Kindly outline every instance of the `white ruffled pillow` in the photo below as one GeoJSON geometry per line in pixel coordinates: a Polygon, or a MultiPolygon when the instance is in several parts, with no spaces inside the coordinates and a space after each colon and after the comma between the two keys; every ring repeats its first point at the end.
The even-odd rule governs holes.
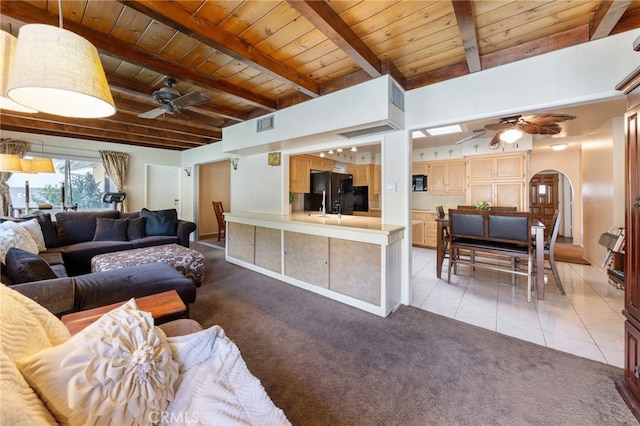
{"type": "Polygon", "coordinates": [[[0,262],[4,263],[6,254],[12,246],[36,254],[40,253],[39,252],[37,244],[26,229],[15,222],[10,220],[0,223],[0,262]]]}
{"type": "Polygon", "coordinates": [[[25,229],[26,229],[35,242],[39,251],[41,252],[47,250],[42,229],[37,219],[31,219],[29,220],[20,222],[16,222],[25,229]]]}
{"type": "Polygon", "coordinates": [[[118,425],[147,424],[165,409],[174,396],[174,384],[178,378],[178,364],[172,360],[172,352],[161,329],[154,327],[152,316],[148,313],[137,310],[136,302],[132,299],[124,305],[108,313],[61,345],[44,350],[18,361],[17,365],[29,384],[38,394],[59,422],[64,423],[89,425],[96,424],[114,424],[118,425]]]}

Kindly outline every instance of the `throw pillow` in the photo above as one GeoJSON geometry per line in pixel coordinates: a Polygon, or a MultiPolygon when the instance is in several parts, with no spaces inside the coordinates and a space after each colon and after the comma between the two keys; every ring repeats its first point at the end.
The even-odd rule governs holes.
{"type": "Polygon", "coordinates": [[[24,250],[13,247],[9,249],[6,255],[6,272],[12,282],[16,284],[43,280],[57,278],[56,274],[45,260],[38,255],[24,250]]]}
{"type": "Polygon", "coordinates": [[[140,217],[144,217],[146,221],[145,224],[145,236],[166,236],[177,235],[177,209],[171,209],[156,211],[151,211],[145,208],[143,208],[140,213],[140,217]]]}
{"type": "Polygon", "coordinates": [[[57,234],[53,226],[50,213],[34,213],[21,217],[24,219],[37,219],[40,225],[44,238],[45,244],[47,248],[54,248],[59,246],[58,243],[57,234]]]}
{"type": "Polygon", "coordinates": [[[96,220],[96,230],[94,236],[93,241],[127,241],[127,233],[128,221],[125,219],[111,219],[98,217],[96,220]]]}
{"type": "Polygon", "coordinates": [[[132,299],[120,307],[108,313],[61,345],[45,349],[18,361],[17,365],[29,384],[38,394],[60,423],[81,424],[147,424],[152,416],[162,412],[174,395],[174,385],[178,378],[178,364],[172,360],[172,352],[162,331],[153,325],[151,314],[137,310],[136,302],[132,299]]]}
{"type": "Polygon", "coordinates": [[[144,217],[140,217],[133,219],[128,219],[127,236],[128,240],[133,240],[143,238],[145,237],[145,225],[146,221],[144,217]]]}
{"type": "Polygon", "coordinates": [[[21,248],[32,253],[37,254],[39,251],[36,243],[26,229],[20,226],[17,222],[11,221],[6,221],[1,223],[0,224],[0,262],[5,263],[6,254],[11,247],[21,248]]]}
{"type": "Polygon", "coordinates": [[[70,211],[60,212],[56,214],[56,218],[59,244],[65,246],[82,242],[91,241],[94,237],[97,224],[96,218],[100,217],[104,218],[119,219],[119,211],[115,210],[105,210],[103,211],[70,211]]]}
{"type": "Polygon", "coordinates": [[[47,250],[43,234],[39,223],[36,218],[20,222],[16,222],[29,232],[29,233],[36,243],[38,248],[39,252],[47,250]]]}

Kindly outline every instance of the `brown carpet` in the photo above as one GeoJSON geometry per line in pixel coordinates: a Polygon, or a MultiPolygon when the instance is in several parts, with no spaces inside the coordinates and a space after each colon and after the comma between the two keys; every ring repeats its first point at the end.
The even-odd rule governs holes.
{"type": "Polygon", "coordinates": [[[205,280],[191,309],[191,317],[208,326],[219,324],[239,347],[249,368],[261,381],[275,404],[282,408],[293,425],[565,425],[634,425],[636,420],[615,389],[614,381],[623,377],[621,369],[522,341],[411,307],[402,307],[387,318],[381,318],[225,262],[222,250],[194,243],[191,247],[205,254],[205,280]]]}
{"type": "Polygon", "coordinates": [[[559,262],[564,262],[578,264],[583,264],[588,265],[591,263],[583,257],[583,248],[580,246],[569,244],[561,243],[557,243],[554,250],[555,260],[559,262]]]}

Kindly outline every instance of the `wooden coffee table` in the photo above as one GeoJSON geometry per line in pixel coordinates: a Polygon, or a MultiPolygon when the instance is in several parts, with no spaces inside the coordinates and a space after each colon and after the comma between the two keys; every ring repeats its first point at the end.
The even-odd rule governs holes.
{"type": "MultiPolygon", "coordinates": [[[[187,308],[175,290],[169,291],[139,298],[134,298],[139,310],[151,313],[155,321],[156,325],[167,319],[176,319],[187,315],[187,308]]],[[[94,322],[106,313],[120,306],[127,302],[120,302],[114,304],[78,312],[67,314],[62,316],[61,320],[68,328],[72,335],[77,333],[94,322]]]]}

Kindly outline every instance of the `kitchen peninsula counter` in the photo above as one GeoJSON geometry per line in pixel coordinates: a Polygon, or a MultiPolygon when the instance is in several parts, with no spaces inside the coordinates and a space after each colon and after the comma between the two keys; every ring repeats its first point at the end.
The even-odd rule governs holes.
{"type": "Polygon", "coordinates": [[[224,214],[227,224],[226,260],[255,271],[347,304],[381,316],[387,316],[400,302],[401,267],[400,263],[401,243],[404,236],[404,226],[381,224],[380,218],[345,215],[328,215],[321,217],[318,212],[297,212],[290,215],[276,215],[232,212],[224,214]]]}

